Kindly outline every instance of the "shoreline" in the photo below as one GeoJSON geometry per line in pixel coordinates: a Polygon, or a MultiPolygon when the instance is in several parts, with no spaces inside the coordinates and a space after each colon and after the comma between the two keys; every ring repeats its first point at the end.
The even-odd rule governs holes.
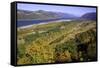
{"type": "Polygon", "coordinates": [[[69,19],[65,20],[64,18],[63,20],[59,20],[46,22],[42,22],[37,24],[26,25],[26,26],[17,27],[18,29],[22,29],[31,27],[37,25],[41,25],[50,23],[54,23],[55,21],[55,23],[65,21],[73,21],[69,19]]]}

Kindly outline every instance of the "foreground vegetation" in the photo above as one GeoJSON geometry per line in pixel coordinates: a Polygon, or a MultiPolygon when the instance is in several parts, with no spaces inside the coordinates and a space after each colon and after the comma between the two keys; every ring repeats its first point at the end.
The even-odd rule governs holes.
{"type": "Polygon", "coordinates": [[[92,61],[96,60],[96,22],[94,21],[71,21],[69,22],[63,21],[61,22],[57,22],[45,24],[37,25],[33,25],[32,27],[28,28],[19,29],[19,27],[17,31],[18,35],[17,45],[18,43],[17,50],[17,60],[18,60],[17,64],[31,64],[48,63],[69,62],[86,61],[92,61]]]}

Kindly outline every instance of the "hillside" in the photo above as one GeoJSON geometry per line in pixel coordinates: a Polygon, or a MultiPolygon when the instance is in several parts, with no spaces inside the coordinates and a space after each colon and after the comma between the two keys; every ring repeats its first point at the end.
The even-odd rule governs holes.
{"type": "Polygon", "coordinates": [[[96,22],[94,21],[73,21],[65,22],[67,21],[63,21],[61,22],[57,22],[45,24],[38,25],[34,25],[30,27],[26,28],[20,29],[17,30],[18,36],[17,45],[18,43],[18,53],[17,57],[18,61],[17,63],[20,65],[21,64],[32,64],[47,63],[64,62],[72,62],[85,61],[89,61],[96,60],[96,22]]]}
{"type": "Polygon", "coordinates": [[[87,13],[81,16],[81,19],[90,20],[96,20],[97,18],[96,17],[96,13],[94,12],[90,12],[92,13],[87,13]]]}
{"type": "Polygon", "coordinates": [[[54,19],[64,18],[68,19],[66,18],[72,18],[70,19],[75,18],[77,17],[71,14],[64,13],[58,12],[46,11],[42,10],[32,11],[22,10],[18,10],[17,14],[18,18],[18,20],[35,20],[33,19],[37,20],[41,20],[54,19]]]}

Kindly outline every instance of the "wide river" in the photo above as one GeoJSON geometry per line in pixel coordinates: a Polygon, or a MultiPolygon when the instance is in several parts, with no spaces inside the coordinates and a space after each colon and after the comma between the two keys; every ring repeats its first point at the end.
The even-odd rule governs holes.
{"type": "Polygon", "coordinates": [[[17,27],[21,27],[31,25],[35,24],[48,23],[49,22],[63,20],[61,21],[65,20],[63,21],[67,20],[66,21],[70,19],[50,19],[48,20],[18,20],[17,23],[17,27]]]}

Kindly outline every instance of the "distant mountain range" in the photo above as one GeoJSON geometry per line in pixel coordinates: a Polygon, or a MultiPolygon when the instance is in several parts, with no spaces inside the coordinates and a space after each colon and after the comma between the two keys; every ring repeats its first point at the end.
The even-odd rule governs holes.
{"type": "Polygon", "coordinates": [[[97,17],[95,12],[90,12],[92,13],[87,13],[81,16],[80,19],[87,20],[96,20],[97,17]]]}
{"type": "Polygon", "coordinates": [[[87,13],[83,15],[80,17],[76,16],[72,14],[66,13],[56,12],[48,11],[40,10],[34,11],[22,10],[18,10],[17,12],[18,20],[42,20],[55,19],[72,19],[85,20],[96,20],[96,13],[95,12],[87,13]]]}
{"type": "Polygon", "coordinates": [[[18,20],[23,19],[24,19],[28,20],[26,19],[30,20],[31,19],[40,20],[53,19],[62,19],[60,18],[65,19],[63,18],[67,19],[71,19],[76,18],[76,16],[71,14],[58,12],[44,11],[44,10],[30,11],[22,10],[18,10],[17,14],[18,18],[18,20]]]}

